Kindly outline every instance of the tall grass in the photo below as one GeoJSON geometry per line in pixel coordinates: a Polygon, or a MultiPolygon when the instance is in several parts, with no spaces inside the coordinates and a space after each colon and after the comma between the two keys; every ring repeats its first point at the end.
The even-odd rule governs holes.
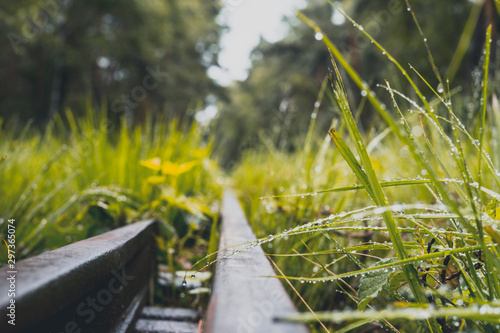
{"type": "MultiPolygon", "coordinates": [[[[0,154],[5,157],[0,165],[0,190],[2,197],[0,204],[0,234],[5,237],[7,220],[16,219],[17,260],[25,257],[95,235],[137,220],[155,217],[162,219],[162,230],[166,240],[159,243],[166,253],[173,253],[171,265],[182,269],[180,257],[201,255],[207,249],[211,223],[217,218],[221,184],[225,181],[223,175],[211,157],[212,147],[210,135],[207,130],[196,125],[183,126],[160,115],[149,117],[144,124],[130,128],[123,122],[112,123],[105,112],[94,112],[89,107],[84,118],[75,119],[70,111],[56,116],[43,133],[28,126],[19,134],[6,125],[0,133],[0,154]]],[[[6,263],[5,251],[0,251],[0,264],[6,263]]]]}
{"type": "MultiPolygon", "coordinates": [[[[347,19],[364,34],[398,71],[407,84],[406,92],[393,89],[390,78],[375,88],[368,85],[327,36],[313,21],[299,13],[299,18],[323,36],[323,42],[331,53],[333,71],[323,84],[312,114],[309,132],[302,142],[303,149],[292,154],[275,149],[263,136],[263,146],[246,152],[232,174],[233,185],[237,188],[250,221],[260,239],[235,248],[234,254],[253,246],[263,245],[283,273],[278,277],[293,283],[297,294],[291,294],[302,310],[312,309],[316,312],[283,319],[315,323],[319,320],[329,327],[312,326],[337,332],[383,328],[391,332],[406,331],[446,332],[459,331],[495,332],[500,330],[500,232],[500,151],[499,146],[500,108],[489,77],[491,28],[487,32],[482,70],[481,103],[473,118],[466,121],[461,116],[467,91],[458,93],[452,82],[470,40],[472,23],[479,15],[479,7],[475,6],[446,74],[442,78],[429,50],[430,64],[440,84],[436,89],[411,66],[403,66],[359,24],[344,13],[347,19]],[[314,134],[316,114],[325,97],[336,101],[330,133],[319,139],[314,134]],[[357,121],[367,109],[365,103],[378,113],[383,122],[364,131],[358,130],[357,121]],[[362,92],[363,99],[355,112],[342,81],[341,70],[362,92]]],[[[202,258],[199,263],[212,262],[212,256],[204,257],[204,250],[214,251],[217,203],[225,178],[211,158],[211,142],[197,126],[183,127],[166,119],[149,117],[143,126],[128,128],[124,123],[111,124],[105,113],[96,114],[89,109],[84,119],[75,119],[70,112],[55,118],[44,133],[30,130],[29,125],[19,134],[6,128],[0,134],[0,171],[1,212],[0,233],[5,234],[7,219],[16,219],[18,247],[23,257],[78,240],[142,218],[162,217],[165,237],[158,242],[172,271],[186,267],[179,257],[202,258]]],[[[426,39],[408,2],[408,8],[427,48],[426,39]]]]}
{"type": "MultiPolygon", "coordinates": [[[[389,108],[352,67],[323,31],[311,20],[299,13],[300,18],[323,36],[323,41],[331,53],[335,72],[331,79],[333,96],[337,100],[339,120],[329,133],[337,149],[325,146],[322,140],[293,155],[271,149],[248,152],[233,175],[254,228],[261,236],[257,244],[266,245],[285,275],[278,277],[296,282],[295,288],[316,313],[304,313],[293,320],[330,322],[333,332],[355,330],[367,325],[379,325],[390,331],[410,331],[448,332],[470,330],[493,332],[500,330],[500,286],[499,231],[500,171],[497,129],[499,125],[500,113],[495,95],[490,93],[489,70],[491,28],[487,29],[481,81],[481,105],[474,118],[466,121],[457,115],[457,108],[463,107],[464,95],[472,92],[453,93],[448,76],[441,77],[432,59],[431,64],[441,85],[436,90],[412,67],[403,66],[353,19],[344,14],[400,72],[417,101],[392,88],[389,80],[379,86],[392,103],[389,108]],[[340,64],[347,75],[360,89],[373,109],[377,111],[387,127],[375,132],[361,133],[358,129],[335,61],[340,64]]],[[[420,31],[420,27],[412,9],[408,7],[420,31]]],[[[456,52],[464,52],[462,44],[456,52]]]]}

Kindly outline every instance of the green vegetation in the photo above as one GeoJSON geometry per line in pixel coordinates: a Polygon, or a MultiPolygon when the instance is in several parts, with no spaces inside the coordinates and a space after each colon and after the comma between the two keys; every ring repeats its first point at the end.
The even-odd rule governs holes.
{"type": "Polygon", "coordinates": [[[66,0],[23,0],[14,2],[3,1],[0,10],[0,35],[4,37],[0,55],[2,82],[0,92],[0,117],[7,118],[13,115],[21,119],[35,118],[35,127],[43,127],[57,113],[70,108],[76,113],[83,114],[87,97],[91,96],[94,109],[106,108],[112,121],[125,116],[129,123],[143,121],[147,111],[157,113],[168,112],[171,117],[190,118],[188,111],[195,111],[208,95],[222,93],[207,73],[207,68],[216,64],[219,50],[218,43],[222,28],[215,20],[222,4],[215,0],[116,1],[108,0],[83,2],[66,0]]]}
{"type": "MultiPolygon", "coordinates": [[[[312,27],[331,53],[334,72],[329,77],[338,115],[329,134],[337,148],[330,147],[327,140],[302,142],[302,149],[292,154],[267,148],[246,153],[234,174],[236,184],[241,190],[248,214],[266,249],[284,273],[280,278],[290,281],[314,312],[301,314],[293,320],[325,323],[334,332],[355,330],[376,321],[388,331],[418,331],[447,332],[467,330],[486,332],[498,331],[500,307],[499,212],[500,159],[497,129],[500,124],[500,110],[490,81],[491,27],[487,31],[480,86],[481,100],[472,117],[463,117],[469,91],[459,93],[445,77],[437,76],[438,88],[433,88],[413,65],[403,66],[359,24],[346,15],[346,17],[401,74],[398,83],[402,90],[392,89],[390,78],[373,91],[322,29],[300,12],[299,17],[312,27]],[[352,105],[335,62],[340,63],[346,75],[362,94],[356,113],[351,111],[352,105]],[[354,117],[365,117],[368,104],[384,121],[374,123],[362,134],[354,117]],[[389,98],[391,107],[382,102],[389,98]]],[[[322,103],[321,95],[312,112],[310,131],[315,127],[317,107],[322,103]]],[[[439,73],[429,53],[430,67],[439,73]]],[[[302,304],[303,311],[309,310],[302,304]]]]}
{"type": "MultiPolygon", "coordinates": [[[[290,26],[288,34],[281,41],[272,44],[264,40],[253,50],[252,65],[248,79],[229,88],[229,102],[222,105],[220,119],[223,153],[223,163],[231,165],[235,157],[242,149],[254,146],[263,131],[276,146],[289,150],[300,149],[302,136],[307,133],[310,113],[330,62],[328,51],[322,43],[313,38],[314,32],[298,18],[292,17],[286,19],[290,26]]],[[[474,92],[476,88],[470,74],[480,61],[484,44],[485,26],[494,23],[488,19],[495,16],[492,0],[475,2],[466,0],[445,1],[415,0],[414,9],[421,22],[421,29],[428,38],[428,44],[439,72],[446,75],[455,87],[461,85],[470,92],[474,92]]],[[[433,68],[428,63],[428,55],[418,29],[407,10],[405,0],[372,1],[368,0],[346,0],[338,2],[347,13],[353,17],[402,64],[411,63],[435,88],[439,82],[435,76],[433,68]]],[[[371,43],[355,26],[325,0],[310,0],[301,12],[312,19],[328,36],[355,70],[360,73],[371,90],[377,90],[376,84],[383,84],[385,79],[391,79],[391,87],[407,93],[405,82],[400,80],[397,69],[371,43]]],[[[327,98],[317,114],[317,134],[327,133],[334,114],[335,103],[327,98]]],[[[359,90],[350,86],[350,81],[346,81],[350,103],[360,104],[362,97],[359,90]]],[[[361,119],[360,125],[363,130],[369,128],[376,119],[375,112],[367,111],[361,119]]],[[[467,95],[467,108],[458,111],[469,111],[478,107],[477,99],[467,95]]],[[[380,96],[385,104],[392,104],[389,96],[380,96]]],[[[421,80],[414,81],[421,90],[426,86],[421,80]]],[[[414,73],[410,73],[413,79],[417,78],[414,73]]]]}
{"type": "MultiPolygon", "coordinates": [[[[346,1],[345,11],[332,1],[314,0],[292,20],[289,36],[275,45],[262,41],[255,51],[252,72],[247,80],[232,86],[213,129],[189,122],[190,104],[206,97],[207,91],[176,95],[194,82],[210,85],[197,56],[182,57],[205,31],[219,32],[212,11],[207,25],[188,31],[178,21],[164,37],[179,59],[186,60],[167,87],[176,86],[174,90],[157,91],[153,111],[136,113],[143,120],[132,125],[130,117],[86,106],[85,112],[56,112],[44,130],[31,130],[29,122],[21,132],[13,120],[0,126],[0,194],[0,235],[4,235],[8,218],[16,218],[19,254],[24,257],[95,235],[136,220],[159,216],[164,222],[158,242],[162,258],[172,276],[184,269],[203,270],[216,251],[218,204],[222,189],[229,184],[237,189],[258,241],[240,248],[261,245],[295,289],[289,292],[302,313],[286,320],[307,321],[314,331],[345,332],[349,331],[432,332],[500,332],[500,108],[497,98],[497,53],[494,2],[456,1],[452,6],[447,2],[423,1],[413,7],[409,1],[389,1],[389,8],[369,0],[346,1]],[[440,22],[446,17],[463,23],[462,30],[440,22]],[[433,8],[432,17],[420,20],[423,10],[433,8]],[[218,165],[232,166],[230,179],[218,165]],[[197,62],[190,76],[181,68],[197,62]],[[175,111],[162,111],[170,101],[176,105],[175,111]],[[189,46],[176,44],[181,39],[189,46]]],[[[96,103],[104,105],[121,89],[116,87],[96,103]]],[[[164,14],[172,15],[178,1],[170,1],[164,14]]],[[[140,54],[149,54],[150,46],[145,40],[140,54]]],[[[194,15],[193,8],[182,7],[181,14],[194,15]]],[[[148,35],[158,19],[144,28],[148,35]]],[[[0,264],[6,262],[5,253],[0,251],[0,264]]],[[[143,39],[131,34],[135,43],[143,39]]]]}
{"type": "MultiPolygon", "coordinates": [[[[207,128],[181,126],[160,116],[148,118],[143,126],[128,128],[125,123],[115,124],[109,122],[105,113],[96,114],[88,108],[86,118],[75,119],[69,111],[62,117],[56,116],[43,133],[26,127],[23,133],[15,133],[8,129],[0,131],[0,150],[4,156],[0,169],[0,190],[2,194],[0,228],[0,234],[6,235],[8,219],[16,219],[16,260],[105,232],[140,219],[159,218],[163,221],[161,236],[158,241],[162,262],[168,266],[170,271],[183,270],[192,258],[205,255],[208,250],[210,237],[216,237],[211,227],[218,215],[218,202],[225,177],[211,157],[211,136],[207,128]]],[[[7,262],[6,251],[0,251],[0,265],[7,262]]]]}

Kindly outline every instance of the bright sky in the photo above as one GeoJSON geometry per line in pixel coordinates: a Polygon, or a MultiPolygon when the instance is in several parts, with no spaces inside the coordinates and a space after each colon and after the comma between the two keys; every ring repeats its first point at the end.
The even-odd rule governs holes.
{"type": "Polygon", "coordinates": [[[275,42],[284,37],[288,27],[282,21],[283,16],[288,15],[293,15],[295,10],[304,7],[307,1],[303,0],[222,0],[225,6],[219,17],[220,23],[228,26],[231,29],[221,37],[221,51],[219,55],[219,63],[222,68],[214,67],[209,68],[208,74],[220,84],[225,86],[236,80],[242,80],[246,79],[251,63],[250,58],[250,52],[258,43],[261,35],[269,42],[275,42]]]}

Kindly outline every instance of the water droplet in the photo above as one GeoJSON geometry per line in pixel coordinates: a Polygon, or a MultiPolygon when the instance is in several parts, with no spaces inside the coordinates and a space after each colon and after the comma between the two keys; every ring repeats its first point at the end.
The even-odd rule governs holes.
{"type": "Polygon", "coordinates": [[[316,40],[322,40],[324,36],[323,35],[321,32],[316,32],[315,37],[316,40]]]}

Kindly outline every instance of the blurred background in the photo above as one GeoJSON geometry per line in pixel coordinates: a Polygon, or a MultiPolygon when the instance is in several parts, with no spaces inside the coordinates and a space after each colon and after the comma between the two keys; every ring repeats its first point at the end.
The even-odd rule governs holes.
{"type": "MultiPolygon", "coordinates": [[[[162,219],[162,236],[157,241],[164,273],[170,277],[155,298],[172,306],[202,304],[197,294],[185,295],[181,285],[186,270],[197,270],[207,254],[216,252],[221,190],[229,185],[237,190],[256,235],[265,238],[305,222],[373,204],[367,194],[316,195],[318,190],[347,186],[359,181],[334,147],[327,133],[332,126],[342,133],[346,125],[327,81],[331,61],[323,36],[328,37],[367,84],[362,92],[340,68],[350,104],[380,179],[412,178],[428,174],[410,155],[408,148],[393,135],[366,98],[368,88],[386,105],[390,116],[400,120],[384,87],[385,81],[409,99],[397,97],[401,110],[411,118],[413,135],[426,144],[443,179],[461,176],[445,168],[457,166],[449,147],[431,123],[419,120],[416,90],[394,65],[337,7],[355,20],[401,64],[444,121],[444,130],[453,133],[447,120],[451,110],[439,103],[432,90],[449,93],[455,115],[471,130],[471,136],[463,139],[467,164],[474,170],[480,119],[486,27],[492,25],[492,47],[489,83],[491,97],[484,140],[493,161],[500,166],[498,86],[498,0],[411,0],[413,11],[408,11],[406,0],[251,0],[0,0],[0,139],[0,237],[7,237],[7,220],[16,219],[17,260],[99,234],[134,221],[152,218],[162,219]],[[319,26],[324,34],[317,32],[297,17],[297,10],[319,26]],[[449,81],[449,87],[440,87],[436,72],[449,81]],[[428,48],[432,52],[435,68],[430,65],[428,48]],[[312,196],[286,196],[311,191],[312,196]],[[421,32],[412,17],[412,12],[420,22],[421,32]]],[[[313,308],[326,309],[352,304],[329,283],[326,295],[320,284],[300,284],[313,308]]],[[[414,190],[387,190],[390,203],[435,203],[433,193],[420,186],[414,190]]],[[[285,253],[295,248],[299,253],[310,252],[305,242],[286,237],[281,244],[269,244],[266,250],[285,253]]],[[[313,276],[320,272],[297,258],[285,263],[288,276],[313,276]]],[[[313,249],[332,249],[332,240],[312,234],[304,236],[313,249]]],[[[355,264],[340,262],[332,271],[353,271],[355,264]]],[[[500,183],[498,169],[485,178],[484,184],[500,183]]],[[[351,240],[345,234],[333,234],[347,246],[351,240]]],[[[7,262],[7,251],[0,251],[0,266],[7,262]]],[[[389,240],[383,236],[372,238],[381,243],[389,240]]]]}
{"type": "MultiPolygon", "coordinates": [[[[3,126],[21,128],[29,121],[42,130],[56,114],[68,109],[77,114],[83,114],[88,106],[98,111],[105,108],[111,121],[123,118],[131,125],[142,123],[147,113],[167,115],[167,119],[187,123],[195,121],[216,127],[216,147],[221,153],[221,164],[231,167],[242,151],[257,144],[263,134],[276,146],[293,150],[295,138],[305,133],[321,84],[329,67],[329,56],[324,44],[314,38],[314,31],[295,17],[294,10],[300,10],[322,27],[373,89],[390,77],[392,86],[399,89],[396,70],[345,17],[324,0],[255,1],[245,0],[128,0],[116,1],[32,0],[4,1],[0,7],[0,32],[4,41],[0,50],[0,117],[4,119],[3,126]]],[[[412,2],[440,73],[447,73],[453,87],[472,85],[478,77],[485,27],[493,23],[493,36],[496,42],[497,13],[494,1],[450,0],[441,1],[421,0],[412,2]],[[467,24],[469,42],[461,59],[452,59],[467,24]]],[[[361,24],[404,65],[410,61],[433,86],[437,84],[428,62],[425,46],[403,0],[374,1],[362,0],[345,0],[335,2],[361,24]]],[[[323,103],[317,115],[318,133],[325,134],[335,113],[331,104],[323,103]]],[[[365,125],[370,123],[370,112],[366,112],[362,120],[365,125]]],[[[354,95],[352,101],[359,101],[361,95],[354,95]]],[[[476,99],[472,98],[467,104],[474,104],[476,99]]],[[[491,67],[494,72],[495,59],[491,67]]]]}

